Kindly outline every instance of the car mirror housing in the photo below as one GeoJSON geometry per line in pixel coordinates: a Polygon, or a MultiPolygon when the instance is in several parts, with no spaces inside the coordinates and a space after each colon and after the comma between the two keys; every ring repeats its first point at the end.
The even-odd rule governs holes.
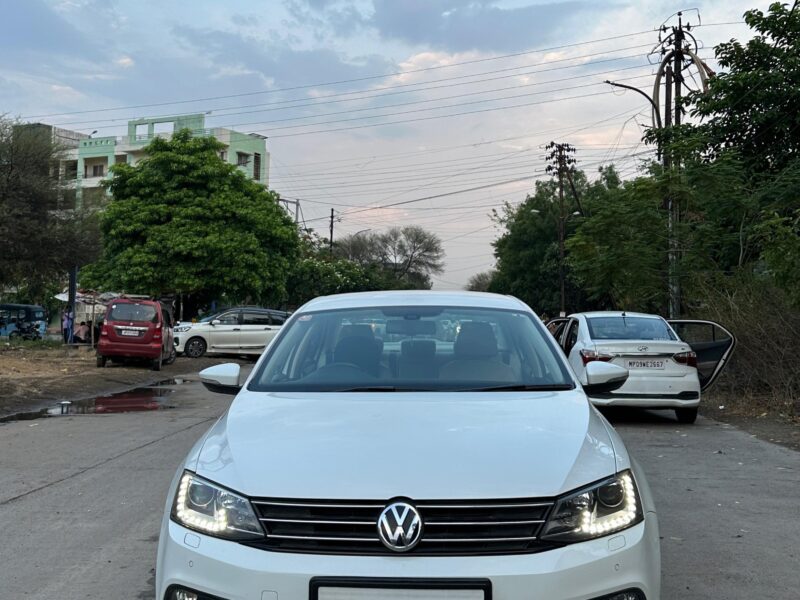
{"type": "Polygon", "coordinates": [[[210,323],[213,326],[218,325],[222,322],[218,319],[213,319],[210,323]]]}
{"type": "Polygon", "coordinates": [[[240,372],[240,365],[235,363],[226,363],[206,368],[199,373],[202,383],[208,390],[212,392],[230,395],[235,395],[241,390],[242,386],[239,382],[240,372]]]}
{"type": "Polygon", "coordinates": [[[608,393],[612,392],[618,389],[627,381],[629,374],[628,370],[620,366],[600,361],[594,361],[587,364],[585,369],[587,381],[583,386],[584,390],[588,395],[608,393]]]}

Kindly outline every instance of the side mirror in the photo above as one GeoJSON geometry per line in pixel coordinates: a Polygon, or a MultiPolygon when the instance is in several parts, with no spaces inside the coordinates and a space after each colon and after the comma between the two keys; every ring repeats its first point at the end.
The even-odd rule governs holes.
{"type": "Polygon", "coordinates": [[[218,319],[213,319],[210,324],[213,326],[219,325],[222,322],[218,319]]]}
{"type": "Polygon", "coordinates": [[[241,390],[241,386],[239,382],[240,372],[240,365],[235,363],[226,363],[206,368],[199,373],[202,383],[208,390],[212,392],[230,395],[235,395],[241,390]]]}
{"type": "Polygon", "coordinates": [[[627,381],[629,374],[628,370],[620,366],[599,361],[594,361],[587,364],[585,369],[587,381],[583,386],[585,393],[590,396],[602,394],[607,394],[618,389],[627,381]]]}

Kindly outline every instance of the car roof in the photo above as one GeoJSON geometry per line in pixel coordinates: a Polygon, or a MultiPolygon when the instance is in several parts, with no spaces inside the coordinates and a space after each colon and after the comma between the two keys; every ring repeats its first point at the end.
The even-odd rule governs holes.
{"type": "Polygon", "coordinates": [[[147,304],[151,304],[153,305],[160,304],[160,302],[154,300],[119,297],[110,300],[108,304],[124,303],[147,304]]]}
{"type": "Polygon", "coordinates": [[[575,313],[570,316],[577,316],[582,315],[587,318],[596,317],[640,317],[647,318],[662,319],[661,316],[652,314],[626,311],[589,311],[591,312],[575,313]]]}
{"type": "Polygon", "coordinates": [[[315,298],[301,307],[297,312],[305,312],[365,307],[408,306],[450,306],[484,308],[524,310],[530,310],[523,302],[511,296],[478,292],[455,291],[407,290],[382,291],[351,293],[327,296],[315,298]]]}

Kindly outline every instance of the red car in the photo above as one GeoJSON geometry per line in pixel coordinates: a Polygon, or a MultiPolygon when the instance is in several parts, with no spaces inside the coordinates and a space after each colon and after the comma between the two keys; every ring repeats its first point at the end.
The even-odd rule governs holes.
{"type": "Polygon", "coordinates": [[[161,303],[154,301],[119,298],[109,304],[101,329],[97,350],[97,367],[104,367],[108,359],[112,360],[131,358],[151,360],[152,370],[161,370],[162,364],[170,364],[175,361],[176,353],[173,342],[172,321],[170,313],[161,303]]]}

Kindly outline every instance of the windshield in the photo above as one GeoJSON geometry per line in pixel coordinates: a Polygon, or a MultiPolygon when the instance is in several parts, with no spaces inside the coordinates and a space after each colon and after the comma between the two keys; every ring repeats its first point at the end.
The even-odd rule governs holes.
{"type": "Polygon", "coordinates": [[[156,310],[154,306],[147,304],[120,303],[118,304],[112,304],[107,317],[108,321],[152,322],[156,322],[156,310]]]}
{"type": "Polygon", "coordinates": [[[512,388],[570,389],[574,384],[545,329],[529,313],[492,309],[453,307],[382,307],[313,312],[299,315],[285,328],[251,382],[249,389],[257,391],[335,391],[472,390],[495,387],[512,388]]]}
{"type": "Polygon", "coordinates": [[[665,321],[659,318],[649,317],[637,317],[605,316],[587,318],[590,335],[593,340],[639,340],[668,341],[677,339],[675,335],[665,321]]]}

